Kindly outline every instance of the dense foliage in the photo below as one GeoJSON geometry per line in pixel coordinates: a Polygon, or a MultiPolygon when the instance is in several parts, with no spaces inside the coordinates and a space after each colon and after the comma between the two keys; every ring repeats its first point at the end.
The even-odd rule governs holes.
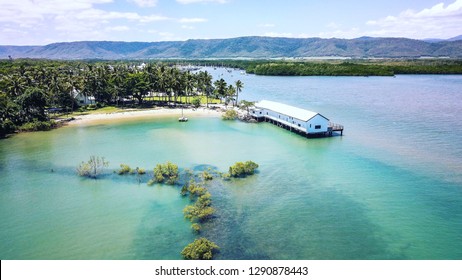
{"type": "MultiPolygon", "coordinates": [[[[132,106],[141,107],[157,105],[174,105],[178,103],[191,104],[198,107],[201,101],[200,97],[204,97],[208,106],[210,98],[227,102],[235,101],[243,83],[237,80],[235,85],[226,83],[223,79],[213,82],[213,78],[209,72],[190,72],[182,69],[173,64],[157,62],[153,63],[129,62],[116,62],[55,61],[41,60],[15,60],[13,61],[0,61],[0,137],[13,132],[26,123],[48,122],[52,113],[72,112],[84,106],[93,109],[109,104],[122,107],[132,106]]],[[[33,130],[40,129],[44,125],[31,125],[33,130]]]]}
{"type": "Polygon", "coordinates": [[[170,162],[166,162],[165,164],[157,164],[155,168],[154,169],[154,176],[152,180],[155,182],[160,183],[164,183],[170,185],[174,185],[177,181],[179,177],[179,172],[178,167],[177,165],[170,162]]]}
{"type": "Polygon", "coordinates": [[[192,63],[203,65],[222,66],[230,68],[237,68],[244,69],[248,74],[287,76],[391,76],[399,74],[462,74],[462,59],[355,59],[343,60],[339,59],[323,60],[313,60],[290,59],[288,60],[234,60],[192,61],[192,63]]]}
{"type": "Polygon", "coordinates": [[[186,246],[181,253],[185,259],[194,260],[211,260],[213,257],[213,253],[219,250],[219,247],[213,242],[212,242],[205,238],[199,238],[194,241],[186,246]]]}
{"type": "Polygon", "coordinates": [[[193,181],[189,181],[189,186],[182,190],[182,194],[185,195],[189,192],[189,196],[191,200],[195,201],[194,205],[189,205],[184,208],[183,211],[185,217],[195,223],[199,223],[204,221],[212,217],[216,210],[212,206],[212,197],[210,193],[205,186],[199,183],[193,181]]]}
{"type": "Polygon", "coordinates": [[[236,111],[232,109],[229,109],[224,112],[226,113],[223,113],[222,118],[224,120],[234,120],[238,118],[238,114],[237,111],[236,111]]]}
{"type": "Polygon", "coordinates": [[[245,176],[254,174],[256,169],[257,169],[259,165],[252,161],[247,161],[245,162],[236,162],[233,166],[229,167],[229,173],[231,177],[245,177],[245,176]]]}
{"type": "Polygon", "coordinates": [[[256,65],[251,71],[258,75],[302,76],[392,76],[398,74],[462,74],[462,62],[452,62],[444,63],[440,62],[432,64],[416,63],[395,63],[391,64],[381,63],[341,62],[343,63],[309,62],[298,63],[288,62],[275,62],[256,65]]]}

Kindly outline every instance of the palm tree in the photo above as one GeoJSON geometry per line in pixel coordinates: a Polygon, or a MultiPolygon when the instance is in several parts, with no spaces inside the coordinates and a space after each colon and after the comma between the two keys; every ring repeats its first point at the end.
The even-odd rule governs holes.
{"type": "Polygon", "coordinates": [[[7,88],[7,92],[10,96],[10,97],[14,98],[18,97],[24,93],[27,87],[25,79],[21,75],[17,74],[12,74],[14,75],[9,75],[6,80],[7,88]]]}
{"type": "Polygon", "coordinates": [[[238,102],[239,91],[240,92],[241,92],[244,85],[240,80],[237,80],[235,83],[236,96],[234,104],[234,106],[237,106],[238,102]]]}
{"type": "Polygon", "coordinates": [[[208,99],[211,94],[214,92],[212,82],[213,78],[212,75],[206,71],[204,72],[200,72],[199,74],[198,83],[198,87],[201,91],[204,96],[205,93],[206,99],[206,103],[208,108],[208,99]]]}
{"type": "Polygon", "coordinates": [[[215,93],[218,98],[223,99],[221,98],[226,98],[227,94],[227,85],[226,81],[222,78],[220,80],[216,80],[214,83],[215,89],[215,93]]]}
{"type": "Polygon", "coordinates": [[[231,84],[230,84],[227,89],[225,100],[225,104],[228,105],[229,101],[233,99],[233,97],[236,93],[236,88],[231,84]]]}

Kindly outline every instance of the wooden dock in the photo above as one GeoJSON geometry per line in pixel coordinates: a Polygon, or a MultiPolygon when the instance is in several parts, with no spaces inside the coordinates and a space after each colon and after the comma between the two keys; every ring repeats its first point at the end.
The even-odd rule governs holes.
{"type": "Polygon", "coordinates": [[[340,132],[340,135],[343,136],[343,134],[344,126],[339,124],[333,123],[329,123],[328,130],[329,137],[333,135],[333,132],[340,132]]]}

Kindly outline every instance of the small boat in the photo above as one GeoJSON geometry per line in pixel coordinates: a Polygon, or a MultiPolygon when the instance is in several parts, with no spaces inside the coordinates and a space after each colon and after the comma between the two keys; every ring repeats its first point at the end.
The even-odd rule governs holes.
{"type": "Polygon", "coordinates": [[[183,111],[183,107],[182,109],[182,116],[177,120],[180,122],[187,122],[188,120],[188,118],[184,116],[183,111]]]}

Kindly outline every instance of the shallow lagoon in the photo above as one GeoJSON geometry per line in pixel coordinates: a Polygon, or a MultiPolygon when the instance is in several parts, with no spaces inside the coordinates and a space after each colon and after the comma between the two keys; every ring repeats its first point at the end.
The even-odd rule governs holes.
{"type": "Polygon", "coordinates": [[[179,259],[181,249],[195,238],[188,221],[183,219],[182,210],[189,200],[179,195],[179,188],[164,186],[149,187],[132,177],[122,177],[110,173],[98,180],[80,179],[75,173],[75,167],[91,155],[106,156],[113,171],[122,163],[152,169],[156,164],[170,160],[182,168],[201,169],[207,164],[225,172],[235,161],[252,160],[260,164],[259,173],[246,179],[228,182],[214,181],[210,187],[217,210],[216,218],[204,226],[204,235],[222,248],[217,258],[224,259],[462,259],[462,136],[460,124],[462,76],[400,76],[396,78],[290,77],[265,77],[245,76],[219,69],[211,72],[217,77],[221,74],[230,81],[241,79],[245,86],[242,98],[276,100],[318,111],[346,127],[345,136],[320,139],[307,139],[268,124],[248,124],[237,122],[225,122],[215,118],[195,118],[186,123],[178,123],[175,118],[122,122],[81,127],[69,127],[47,132],[17,135],[0,143],[0,259],[179,259]]]}

